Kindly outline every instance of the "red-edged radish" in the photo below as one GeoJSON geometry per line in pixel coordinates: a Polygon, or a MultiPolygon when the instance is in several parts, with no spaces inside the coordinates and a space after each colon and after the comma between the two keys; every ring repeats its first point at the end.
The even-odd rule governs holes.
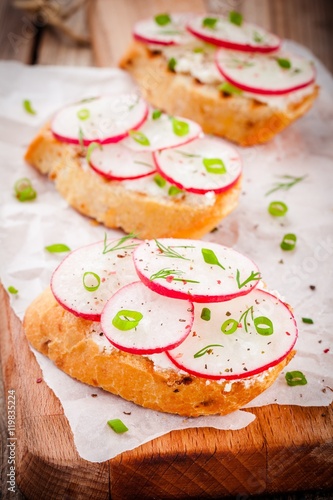
{"type": "Polygon", "coordinates": [[[106,337],[112,345],[124,351],[134,354],[150,354],[159,353],[177,346],[186,338],[190,331],[193,323],[193,304],[188,300],[171,299],[157,294],[148,288],[139,280],[122,288],[112,296],[103,309],[101,317],[101,327],[106,337]]]}
{"type": "Polygon", "coordinates": [[[255,25],[245,22],[239,17],[237,23],[233,22],[232,17],[228,18],[214,14],[209,16],[200,16],[192,17],[187,24],[187,28],[190,33],[196,37],[204,41],[222,47],[247,52],[256,52],[267,53],[275,51],[279,48],[281,42],[279,37],[255,25]]]}
{"type": "Polygon", "coordinates": [[[154,151],[179,146],[187,143],[197,138],[202,132],[200,125],[193,121],[185,118],[170,116],[162,112],[157,119],[153,119],[153,115],[137,130],[129,131],[129,136],[122,142],[125,146],[135,151],[154,151]]]}
{"type": "Polygon", "coordinates": [[[260,278],[260,274],[257,267],[251,260],[234,250],[215,243],[195,240],[164,238],[146,241],[136,248],[133,255],[135,265],[138,275],[143,283],[154,291],[168,297],[184,299],[190,298],[195,302],[217,302],[229,300],[248,293],[257,285],[260,278]]]}
{"type": "Polygon", "coordinates": [[[116,291],[123,286],[136,280],[137,278],[132,256],[133,250],[138,246],[139,241],[128,236],[115,240],[106,240],[85,246],[71,252],[60,264],[53,273],[51,280],[51,289],[57,301],[66,309],[77,316],[94,321],[99,321],[102,310],[105,304],[116,291]]]}
{"type": "Polygon", "coordinates": [[[221,49],[216,52],[216,65],[223,77],[232,84],[240,89],[254,93],[266,95],[281,95],[304,88],[314,82],[315,78],[315,71],[312,62],[294,55],[280,53],[273,55],[268,55],[243,53],[221,49]]]}
{"type": "Polygon", "coordinates": [[[192,16],[191,14],[161,14],[156,16],[153,18],[145,19],[138,22],[134,25],[133,34],[134,38],[145,43],[160,45],[176,45],[188,43],[193,39],[186,28],[186,24],[192,16]]]}
{"type": "Polygon", "coordinates": [[[128,135],[128,131],[139,128],[147,118],[149,110],[146,102],[136,94],[121,94],[123,95],[106,96],[85,100],[62,108],[54,117],[51,123],[51,129],[53,134],[59,141],[86,146],[93,142],[102,143],[108,143],[117,142],[128,135]]]}
{"type": "Polygon", "coordinates": [[[152,155],[150,152],[138,152],[132,151],[127,148],[121,143],[114,144],[100,145],[100,147],[95,147],[90,155],[89,162],[91,168],[104,177],[111,180],[117,180],[136,179],[144,177],[154,173],[156,169],[152,155]]]}
{"type": "Polygon", "coordinates": [[[242,166],[240,157],[236,151],[228,144],[220,139],[209,136],[201,137],[185,145],[160,151],[154,152],[153,154],[157,169],[164,178],[181,189],[198,194],[204,194],[210,191],[220,193],[232,187],[238,180],[241,174],[242,166]]]}
{"type": "Polygon", "coordinates": [[[238,297],[229,302],[205,304],[205,315],[200,304],[195,304],[195,316],[192,331],[184,341],[177,348],[168,351],[168,355],[177,367],[197,376],[213,379],[226,379],[235,380],[250,377],[260,373],[276,365],[286,357],[294,346],[298,333],[296,323],[292,313],[286,305],[274,296],[260,289],[256,289],[246,296],[238,297]]]}

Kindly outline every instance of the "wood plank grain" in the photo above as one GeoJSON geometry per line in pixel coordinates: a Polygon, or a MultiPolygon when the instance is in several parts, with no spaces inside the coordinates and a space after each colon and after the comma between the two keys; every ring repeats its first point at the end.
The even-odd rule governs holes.
{"type": "Polygon", "coordinates": [[[12,6],[11,0],[1,0],[0,5],[0,58],[7,60],[14,60],[26,63],[31,63],[36,39],[38,31],[37,29],[23,12],[16,9],[12,6]]]}

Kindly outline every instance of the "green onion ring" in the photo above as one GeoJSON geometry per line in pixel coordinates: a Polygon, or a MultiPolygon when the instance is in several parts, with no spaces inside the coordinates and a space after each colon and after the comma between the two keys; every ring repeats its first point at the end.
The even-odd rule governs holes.
{"type": "Polygon", "coordinates": [[[267,317],[263,316],[259,316],[255,318],[254,319],[254,325],[256,330],[258,334],[265,336],[267,336],[273,334],[274,330],[272,321],[267,317]]]}
{"type": "Polygon", "coordinates": [[[221,331],[226,335],[229,335],[235,333],[238,327],[238,322],[234,319],[230,318],[226,320],[225,320],[221,327],[221,331]]]}
{"type": "Polygon", "coordinates": [[[285,234],[280,245],[281,249],[286,251],[290,251],[294,249],[296,245],[297,238],[295,234],[293,233],[288,233],[286,234],[285,234]]]}
{"type": "Polygon", "coordinates": [[[107,423],[117,434],[120,434],[128,431],[128,429],[126,425],[119,419],[111,419],[113,420],[108,420],[107,423]]]}
{"type": "Polygon", "coordinates": [[[90,112],[87,108],[83,108],[79,110],[78,109],[77,116],[81,121],[87,120],[90,116],[90,112]]]}
{"type": "Polygon", "coordinates": [[[287,213],[288,209],[287,205],[284,202],[280,201],[273,201],[269,204],[268,211],[272,216],[276,217],[283,216],[287,213]]]}
{"type": "Polygon", "coordinates": [[[293,372],[288,372],[285,374],[285,378],[288,385],[291,386],[301,385],[305,385],[307,384],[307,380],[303,373],[299,371],[291,371],[293,372]]]}
{"type": "Polygon", "coordinates": [[[96,291],[99,287],[101,282],[100,276],[97,274],[91,271],[88,271],[83,274],[83,285],[86,290],[90,292],[96,291]],[[85,281],[87,276],[92,276],[96,279],[97,283],[97,285],[93,285],[91,286],[87,285],[85,281]]]}
{"type": "Polygon", "coordinates": [[[201,319],[203,319],[205,321],[209,321],[211,318],[211,312],[209,308],[205,307],[203,307],[201,314],[201,319]]]}
{"type": "Polygon", "coordinates": [[[127,331],[136,328],[143,316],[139,311],[125,310],[119,310],[112,320],[112,325],[116,328],[122,331],[127,331]]]}

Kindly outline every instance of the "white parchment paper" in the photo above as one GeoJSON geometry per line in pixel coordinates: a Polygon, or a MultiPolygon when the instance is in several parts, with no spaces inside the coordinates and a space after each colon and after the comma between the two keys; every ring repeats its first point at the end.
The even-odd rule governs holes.
{"type": "MultiPolygon", "coordinates": [[[[311,111],[268,144],[247,149],[237,148],[244,161],[243,190],[238,208],[221,224],[216,232],[208,234],[204,239],[232,246],[249,256],[257,263],[270,290],[278,290],[284,299],[293,306],[299,329],[296,356],[288,366],[288,370],[302,370],[309,383],[304,386],[288,387],[282,374],[273,386],[251,403],[249,407],[271,404],[294,404],[308,406],[327,406],[333,399],[332,327],[333,319],[333,195],[333,79],[320,63],[302,47],[290,42],[287,48],[315,60],[321,92],[319,98],[311,111]],[[289,190],[265,195],[285,174],[307,177],[289,190]],[[266,209],[272,200],[282,200],[290,207],[285,218],[272,218],[266,209]],[[298,239],[296,249],[290,253],[280,250],[280,243],[284,234],[289,232],[295,233],[298,239]],[[314,324],[303,324],[301,317],[313,318],[314,324]]],[[[119,237],[122,233],[92,225],[88,219],[75,212],[56,192],[52,183],[24,163],[23,156],[27,146],[39,129],[60,106],[84,98],[100,94],[134,89],[129,76],[117,69],[53,67],[31,67],[12,62],[0,62],[0,141],[1,206],[0,215],[0,277],[5,287],[14,286],[20,292],[11,298],[11,305],[21,320],[29,303],[47,287],[52,272],[64,255],[48,254],[43,247],[55,243],[65,243],[72,249],[102,239],[106,230],[110,237],[119,237]],[[28,176],[39,195],[34,202],[20,203],[14,198],[13,189],[15,181],[28,176]],[[22,105],[23,99],[29,99],[37,113],[33,116],[25,112],[22,105]]],[[[59,398],[73,431],[76,447],[83,458],[94,462],[104,461],[174,429],[206,426],[221,429],[239,429],[251,423],[255,417],[249,412],[239,411],[225,417],[207,417],[188,419],[146,410],[103,391],[79,383],[60,371],[45,357],[35,352],[45,380],[59,398]],[[130,428],[126,434],[117,435],[105,423],[111,418],[119,418],[130,428]]]]}

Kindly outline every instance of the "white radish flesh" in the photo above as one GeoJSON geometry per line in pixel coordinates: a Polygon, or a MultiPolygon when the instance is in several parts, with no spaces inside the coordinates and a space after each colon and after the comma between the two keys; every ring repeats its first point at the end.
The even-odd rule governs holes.
{"type": "Polygon", "coordinates": [[[198,16],[192,18],[187,24],[187,28],[192,35],[206,42],[222,47],[235,50],[266,53],[274,51],[278,49],[281,43],[279,37],[253,24],[242,22],[240,26],[233,23],[226,17],[215,15],[210,16],[198,16]],[[206,21],[208,17],[211,21],[210,25],[206,21]]]}
{"type": "Polygon", "coordinates": [[[296,341],[298,332],[294,317],[287,306],[276,297],[262,290],[256,289],[249,294],[221,304],[212,303],[205,304],[206,310],[202,320],[202,306],[195,304],[195,318],[191,332],[181,345],[167,353],[176,366],[198,376],[213,379],[240,379],[253,376],[276,365],[286,357],[292,349],[296,341]]]}
{"type": "Polygon", "coordinates": [[[75,144],[82,144],[86,146],[93,142],[104,143],[117,142],[127,136],[129,130],[135,129],[142,125],[148,115],[148,107],[145,101],[136,94],[123,94],[114,96],[105,96],[73,104],[63,108],[55,115],[51,123],[51,129],[54,136],[60,141],[75,144]]]}
{"type": "Polygon", "coordinates": [[[138,275],[143,283],[154,291],[163,295],[175,298],[190,298],[194,302],[217,302],[229,300],[235,297],[249,293],[258,283],[260,275],[256,266],[251,260],[234,250],[215,243],[195,240],[164,238],[146,241],[139,245],[133,255],[135,265],[138,275]]]}
{"type": "Polygon", "coordinates": [[[188,43],[194,38],[189,33],[186,28],[187,21],[191,18],[191,14],[173,14],[163,19],[160,16],[160,23],[158,23],[158,19],[152,18],[139,21],[134,25],[133,34],[134,38],[145,43],[160,45],[176,45],[188,43]]]}
{"type": "Polygon", "coordinates": [[[177,346],[186,338],[190,331],[193,323],[193,304],[188,300],[180,300],[163,297],[150,290],[139,280],[120,289],[106,304],[101,315],[101,328],[112,345],[124,351],[134,354],[149,354],[158,353],[177,346]]]}
{"type": "Polygon", "coordinates": [[[99,321],[102,309],[113,293],[123,286],[138,279],[134,267],[132,255],[134,248],[139,244],[138,240],[126,237],[120,239],[103,241],[82,247],[70,253],[60,264],[53,273],[51,280],[51,289],[57,301],[66,309],[75,315],[94,321],[99,321]]]}
{"type": "Polygon", "coordinates": [[[293,55],[280,53],[272,55],[252,54],[248,54],[221,49],[216,52],[216,63],[217,67],[224,78],[237,87],[243,90],[264,95],[282,95],[306,87],[315,81],[315,73],[313,65],[310,61],[293,55]]]}
{"type": "Polygon", "coordinates": [[[128,149],[121,143],[109,144],[97,147],[93,150],[90,156],[90,164],[91,168],[104,177],[111,180],[116,180],[137,179],[152,174],[156,169],[152,155],[150,152],[135,152],[128,149]]]}
{"type": "Polygon", "coordinates": [[[202,130],[199,124],[187,119],[179,117],[171,117],[163,113],[156,119],[150,118],[146,120],[139,130],[130,131],[129,135],[123,142],[124,145],[134,151],[154,151],[179,146],[187,143],[195,139],[201,134],[202,130]]]}
{"type": "Polygon", "coordinates": [[[242,167],[240,158],[237,152],[228,144],[220,139],[206,136],[205,137],[196,139],[188,144],[182,146],[153,153],[157,169],[166,180],[180,188],[193,193],[202,194],[212,191],[219,193],[231,188],[237,181],[241,174],[242,167]]]}

